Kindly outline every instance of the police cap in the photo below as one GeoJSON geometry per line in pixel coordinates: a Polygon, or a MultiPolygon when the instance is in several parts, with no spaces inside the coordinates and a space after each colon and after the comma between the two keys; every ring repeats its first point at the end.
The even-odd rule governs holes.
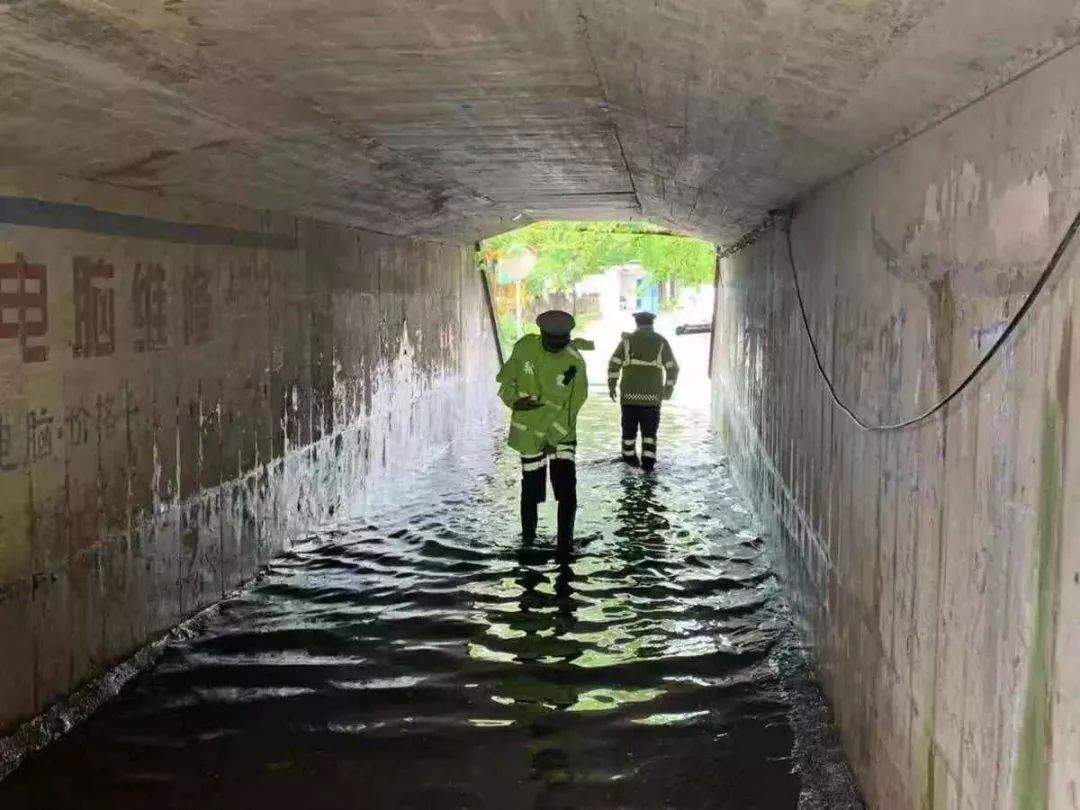
{"type": "Polygon", "coordinates": [[[536,322],[541,331],[545,334],[557,337],[568,336],[575,326],[575,320],[571,314],[560,310],[550,310],[540,314],[537,318],[536,322]]]}
{"type": "Polygon", "coordinates": [[[636,322],[640,325],[650,325],[655,321],[656,315],[653,313],[645,311],[634,312],[633,316],[636,322]]]}

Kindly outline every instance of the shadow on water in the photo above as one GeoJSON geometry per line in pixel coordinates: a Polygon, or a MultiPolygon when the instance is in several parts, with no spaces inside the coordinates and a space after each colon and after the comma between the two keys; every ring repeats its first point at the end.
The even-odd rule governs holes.
{"type": "MultiPolygon", "coordinates": [[[[495,434],[465,445],[391,495],[363,521],[342,521],[274,562],[256,584],[222,604],[198,634],[170,645],[161,659],[91,720],[27,763],[0,787],[0,806],[6,808],[352,808],[375,807],[606,808],[780,808],[857,806],[842,767],[827,785],[801,764],[840,756],[822,731],[796,718],[824,711],[802,664],[753,518],[742,505],[706,429],[704,414],[671,407],[661,436],[671,451],[652,476],[611,461],[616,442],[614,407],[594,398],[583,412],[579,470],[579,541],[572,552],[560,552],[548,536],[524,546],[517,537],[517,463],[495,434]]],[[[554,503],[541,518],[552,531],[554,503]]]]}

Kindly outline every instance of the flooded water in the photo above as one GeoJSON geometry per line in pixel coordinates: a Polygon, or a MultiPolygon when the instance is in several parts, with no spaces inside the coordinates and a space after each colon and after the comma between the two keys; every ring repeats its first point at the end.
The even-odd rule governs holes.
{"type": "Polygon", "coordinates": [[[857,806],[839,752],[830,743],[823,709],[795,650],[795,641],[753,518],[740,501],[701,410],[678,404],[664,410],[658,470],[651,477],[618,463],[617,411],[597,390],[581,416],[578,547],[566,558],[554,551],[554,503],[541,507],[541,540],[524,548],[518,537],[518,462],[495,429],[452,449],[433,469],[416,477],[361,520],[341,523],[277,561],[257,583],[204,618],[190,639],[170,644],[157,663],[86,723],[28,762],[0,786],[0,808],[291,808],[769,808],[857,806]]]}

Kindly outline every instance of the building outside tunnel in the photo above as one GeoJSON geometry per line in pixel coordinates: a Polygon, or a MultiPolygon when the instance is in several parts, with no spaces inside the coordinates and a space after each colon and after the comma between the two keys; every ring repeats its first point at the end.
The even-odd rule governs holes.
{"type": "MultiPolygon", "coordinates": [[[[1080,190],[1080,14],[1074,0],[842,0],[827,4],[772,0],[525,0],[109,3],[24,0],[0,4],[0,737],[0,804],[65,807],[92,778],[101,807],[307,799],[314,806],[639,806],[951,808],[1080,808],[1080,788],[1080,300],[1076,232],[1080,190]],[[490,275],[477,271],[476,242],[532,222],[592,220],[694,236],[717,246],[711,336],[685,335],[711,381],[665,410],[657,478],[627,477],[605,457],[617,440],[615,409],[595,385],[583,420],[579,557],[569,565],[514,541],[516,461],[500,448],[505,415],[494,394],[499,354],[490,275]],[[796,658],[814,675],[777,676],[796,658]],[[862,799],[843,800],[849,767],[862,799]]],[[[588,356],[590,380],[601,381],[607,356],[588,356]]]]}

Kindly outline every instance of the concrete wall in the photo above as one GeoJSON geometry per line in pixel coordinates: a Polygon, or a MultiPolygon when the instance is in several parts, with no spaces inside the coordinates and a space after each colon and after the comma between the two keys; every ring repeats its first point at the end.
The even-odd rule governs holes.
{"type": "MultiPolygon", "coordinates": [[[[850,757],[873,808],[1080,808],[1080,260],[1075,246],[1019,334],[961,399],[920,427],[889,433],[865,433],[832,405],[815,367],[798,316],[783,235],[777,227],[723,264],[714,347],[715,417],[743,486],[773,528],[850,757]]],[[[869,420],[899,420],[931,405],[970,370],[1023,300],[1080,204],[1080,53],[1074,50],[801,202],[793,227],[794,251],[815,335],[842,396],[869,420]]]]}
{"type": "Polygon", "coordinates": [[[494,346],[470,249],[376,235],[323,224],[79,185],[0,177],[0,603],[0,732],[40,711],[81,681],[253,576],[259,566],[319,522],[352,508],[390,476],[438,453],[472,415],[488,409],[487,385],[495,372],[494,346]]]}

